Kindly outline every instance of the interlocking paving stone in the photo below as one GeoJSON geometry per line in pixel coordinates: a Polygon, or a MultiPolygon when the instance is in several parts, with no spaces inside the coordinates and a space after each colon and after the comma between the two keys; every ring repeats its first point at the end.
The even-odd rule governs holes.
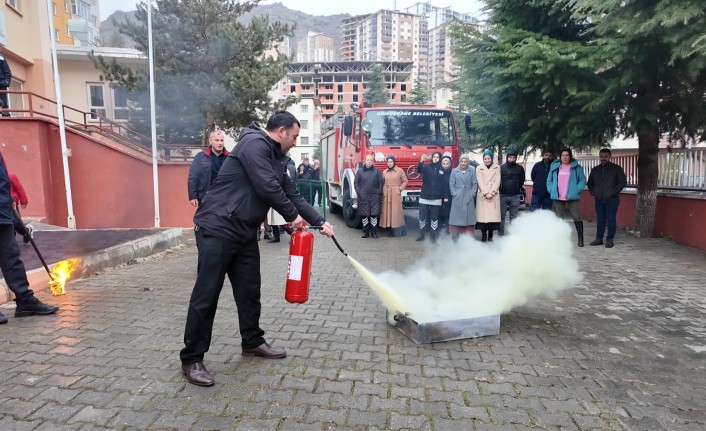
{"type": "MultiPolygon", "coordinates": [[[[242,357],[235,308],[229,283],[224,286],[214,329],[212,346],[205,359],[217,382],[213,388],[196,387],[185,382],[178,361],[189,295],[195,278],[196,251],[192,241],[179,250],[71,282],[66,296],[50,298],[38,291],[40,297],[63,307],[55,316],[14,319],[11,309],[1,308],[11,321],[0,328],[0,430],[97,430],[298,430],[307,431],[411,429],[440,431],[469,430],[704,430],[706,421],[706,255],[661,239],[641,240],[620,233],[615,248],[589,247],[573,250],[586,277],[578,286],[551,299],[537,299],[502,316],[500,336],[419,346],[387,324],[383,307],[328,238],[317,236],[310,300],[305,304],[287,304],[283,298],[288,244],[260,244],[263,265],[262,326],[270,343],[288,348],[288,358],[274,361],[242,357]]],[[[404,269],[432,246],[414,242],[414,237],[362,240],[358,231],[346,229],[338,219],[336,236],[343,247],[371,270],[404,269]]]]}

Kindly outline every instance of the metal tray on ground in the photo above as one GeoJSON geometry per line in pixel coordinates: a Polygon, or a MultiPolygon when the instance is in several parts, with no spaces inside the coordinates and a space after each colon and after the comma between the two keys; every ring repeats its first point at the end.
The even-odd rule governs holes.
{"type": "Polygon", "coordinates": [[[401,314],[394,315],[394,322],[393,326],[408,337],[417,344],[423,344],[496,335],[499,335],[500,325],[500,315],[488,316],[454,320],[430,322],[420,324],[408,316],[401,314]]]}

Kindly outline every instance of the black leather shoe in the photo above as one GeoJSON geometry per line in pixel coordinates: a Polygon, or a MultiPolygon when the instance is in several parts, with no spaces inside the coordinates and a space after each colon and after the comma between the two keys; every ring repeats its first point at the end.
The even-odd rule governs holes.
{"type": "Polygon", "coordinates": [[[200,386],[211,386],[215,383],[211,375],[205,367],[203,362],[198,362],[191,364],[182,364],[182,369],[183,373],[186,377],[189,383],[200,386]]]}
{"type": "Polygon", "coordinates": [[[608,239],[605,244],[605,248],[612,248],[614,245],[614,243],[612,239],[608,239]]]}
{"type": "Polygon", "coordinates": [[[269,240],[266,241],[269,243],[278,243],[280,242],[280,238],[278,237],[274,237],[276,238],[273,238],[269,240]]]}
{"type": "Polygon", "coordinates": [[[600,239],[596,239],[589,243],[590,246],[594,246],[603,245],[603,241],[600,239]]]}
{"type": "Polygon", "coordinates": [[[59,306],[53,306],[45,304],[35,297],[32,297],[28,299],[21,302],[17,302],[15,313],[15,317],[22,317],[34,315],[49,315],[54,313],[59,310],[59,306]]]}
{"type": "Polygon", "coordinates": [[[424,241],[425,237],[425,235],[420,233],[415,240],[416,241],[424,241]]]}
{"type": "Polygon", "coordinates": [[[267,342],[255,348],[243,349],[242,354],[244,356],[255,356],[262,357],[268,359],[277,359],[286,357],[286,352],[283,348],[275,347],[270,346],[267,342]]]}
{"type": "Polygon", "coordinates": [[[0,312],[0,324],[4,324],[8,322],[8,320],[6,316],[0,312]]]}

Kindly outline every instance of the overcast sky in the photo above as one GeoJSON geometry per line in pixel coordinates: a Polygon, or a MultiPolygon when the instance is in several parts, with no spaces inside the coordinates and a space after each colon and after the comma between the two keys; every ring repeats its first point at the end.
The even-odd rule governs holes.
{"type": "MultiPolygon", "coordinates": [[[[416,3],[421,0],[354,0],[350,1],[342,0],[266,0],[260,4],[270,4],[281,2],[290,9],[297,10],[313,15],[328,15],[348,13],[352,15],[371,13],[384,8],[391,9],[397,8],[402,9],[416,3]]],[[[431,4],[441,7],[451,7],[459,12],[468,13],[477,16],[481,15],[479,12],[482,7],[482,0],[464,0],[460,1],[444,0],[430,0],[431,4]]],[[[135,10],[136,0],[100,0],[100,6],[101,22],[117,10],[128,11],[135,10]]]]}

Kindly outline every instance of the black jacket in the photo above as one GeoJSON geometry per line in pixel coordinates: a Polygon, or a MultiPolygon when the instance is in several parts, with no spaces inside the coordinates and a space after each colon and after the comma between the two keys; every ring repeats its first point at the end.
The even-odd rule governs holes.
{"type": "Polygon", "coordinates": [[[422,199],[434,200],[443,199],[444,195],[444,177],[442,168],[440,163],[432,163],[426,164],[422,162],[419,162],[417,169],[423,178],[422,187],[420,195],[422,199]]]}
{"type": "Polygon", "coordinates": [[[552,163],[546,163],[542,160],[534,165],[531,172],[531,179],[533,183],[532,191],[532,195],[534,195],[545,198],[549,198],[550,194],[547,188],[547,178],[549,174],[550,168],[552,163]]]}
{"type": "Polygon", "coordinates": [[[321,225],[324,221],[320,214],[297,192],[294,180],[286,172],[289,157],[282,153],[279,143],[270,138],[255,122],[241,132],[238,143],[235,148],[227,157],[216,179],[207,192],[194,217],[194,223],[214,236],[244,242],[256,239],[257,229],[264,220],[270,207],[282,215],[286,221],[291,222],[299,215],[312,225],[321,225]]]}
{"type": "Polygon", "coordinates": [[[591,194],[598,200],[602,201],[619,199],[620,193],[627,184],[626,176],[624,170],[619,165],[609,162],[604,165],[599,164],[591,170],[587,183],[588,188],[591,194]]]}
{"type": "Polygon", "coordinates": [[[14,201],[11,195],[11,184],[7,168],[1,153],[0,156],[0,224],[5,225],[15,224],[11,208],[11,206],[14,201]]]}
{"type": "Polygon", "coordinates": [[[12,74],[6,59],[0,53],[0,88],[5,89],[9,87],[11,82],[12,74]]]}
{"type": "Polygon", "coordinates": [[[501,195],[508,196],[514,196],[522,194],[524,183],[526,178],[524,168],[520,165],[516,163],[511,164],[505,163],[500,166],[501,174],[501,183],[499,191],[501,195]]]}
{"type": "Polygon", "coordinates": [[[381,215],[381,203],[383,196],[384,177],[378,168],[373,165],[369,169],[364,165],[357,170],[354,180],[354,185],[357,195],[357,201],[358,203],[357,212],[361,217],[376,216],[381,215]]]}
{"type": "MultiPolygon", "coordinates": [[[[205,194],[207,189],[212,182],[213,173],[213,162],[211,157],[212,151],[210,147],[207,149],[200,152],[194,157],[189,170],[188,181],[187,180],[189,200],[197,199],[201,201],[205,194]]],[[[228,155],[228,151],[224,150],[222,154],[224,158],[228,155]]]]}

